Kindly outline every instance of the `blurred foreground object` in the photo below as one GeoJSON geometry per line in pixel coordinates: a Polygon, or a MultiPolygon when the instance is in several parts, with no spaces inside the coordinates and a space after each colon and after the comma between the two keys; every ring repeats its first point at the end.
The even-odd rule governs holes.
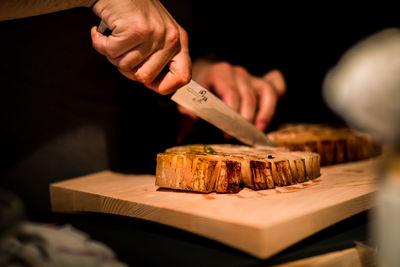
{"type": "Polygon", "coordinates": [[[324,82],[324,96],[326,101],[330,107],[341,115],[352,125],[359,128],[379,134],[385,141],[396,144],[400,141],[399,137],[400,133],[400,29],[391,28],[384,30],[365,39],[357,44],[344,54],[338,63],[327,75],[324,82]]]}
{"type": "MultiPolygon", "coordinates": [[[[20,223],[23,219],[25,215],[25,211],[21,200],[17,196],[10,192],[0,187],[0,240],[3,236],[15,231],[16,225],[20,223]]],[[[1,261],[0,259],[0,267],[1,265],[1,261]]]]}
{"type": "Polygon", "coordinates": [[[387,158],[382,169],[383,171],[382,176],[384,179],[379,180],[379,190],[377,194],[377,208],[373,215],[374,223],[373,232],[375,240],[378,246],[378,258],[379,266],[385,267],[400,266],[400,186],[400,155],[398,154],[387,158]]]}
{"type": "Polygon", "coordinates": [[[353,126],[379,134],[387,145],[388,149],[381,167],[381,178],[378,182],[378,190],[376,199],[377,209],[373,213],[373,235],[378,247],[378,265],[387,267],[392,266],[400,266],[400,255],[399,251],[400,243],[400,118],[400,30],[392,28],[381,31],[362,41],[346,52],[340,61],[327,75],[324,84],[324,96],[326,101],[334,110],[340,114],[353,126]]]}
{"type": "Polygon", "coordinates": [[[124,267],[128,265],[118,261],[114,252],[104,244],[91,239],[88,235],[68,225],[64,226],[56,226],[46,225],[25,221],[24,208],[22,202],[17,196],[10,192],[0,188],[0,266],[12,266],[17,267],[36,266],[85,266],[124,267]]]}
{"type": "Polygon", "coordinates": [[[39,266],[91,266],[114,267],[126,267],[127,265],[117,260],[114,252],[103,243],[93,240],[86,234],[68,225],[62,226],[55,226],[45,225],[24,221],[15,226],[15,230],[11,233],[4,235],[0,238],[0,266],[30,266],[34,267],[39,266]]]}

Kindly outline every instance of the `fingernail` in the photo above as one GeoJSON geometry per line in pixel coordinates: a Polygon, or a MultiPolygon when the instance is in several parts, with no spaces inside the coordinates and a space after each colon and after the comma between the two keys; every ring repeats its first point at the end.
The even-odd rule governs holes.
{"type": "Polygon", "coordinates": [[[256,121],[255,124],[256,127],[262,131],[266,131],[265,130],[267,126],[266,122],[264,121],[256,121]]]}

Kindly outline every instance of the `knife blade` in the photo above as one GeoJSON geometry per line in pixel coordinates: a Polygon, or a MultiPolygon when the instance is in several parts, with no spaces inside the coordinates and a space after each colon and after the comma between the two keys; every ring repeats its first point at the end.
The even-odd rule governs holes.
{"type": "MultiPolygon", "coordinates": [[[[213,94],[208,90],[199,85],[196,81],[191,80],[188,84],[182,87],[175,92],[171,98],[174,102],[191,111],[196,115],[244,143],[253,146],[276,146],[273,142],[268,139],[266,135],[238,113],[213,94]]],[[[102,19],[97,29],[100,33],[104,33],[108,27],[102,19]]]]}
{"type": "Polygon", "coordinates": [[[199,85],[196,81],[191,80],[188,84],[182,87],[175,92],[171,98],[174,102],[191,111],[196,115],[244,143],[253,146],[259,145],[264,146],[275,146],[275,144],[267,138],[265,134],[260,130],[208,90],[199,85]]]}

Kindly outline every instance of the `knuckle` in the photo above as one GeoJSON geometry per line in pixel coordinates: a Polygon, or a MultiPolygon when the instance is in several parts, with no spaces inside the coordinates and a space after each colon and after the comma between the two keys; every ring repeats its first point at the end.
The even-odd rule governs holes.
{"type": "Polygon", "coordinates": [[[189,83],[191,78],[189,75],[181,75],[177,76],[174,80],[172,88],[177,89],[189,83]]]}
{"type": "Polygon", "coordinates": [[[107,39],[104,43],[100,43],[96,45],[95,49],[105,56],[111,59],[114,59],[118,57],[119,56],[116,47],[113,47],[113,43],[108,40],[107,39]]]}
{"type": "Polygon", "coordinates": [[[105,51],[107,56],[110,58],[115,59],[119,56],[119,52],[114,48],[107,47],[105,51]]]}
{"type": "Polygon", "coordinates": [[[132,62],[125,61],[121,61],[118,66],[118,68],[124,71],[128,71],[132,70],[133,66],[131,63],[132,62]]]}
{"type": "Polygon", "coordinates": [[[267,91],[275,92],[273,85],[271,83],[267,82],[267,84],[266,82],[263,88],[266,92],[267,91]]]}
{"type": "Polygon", "coordinates": [[[168,30],[168,31],[166,35],[166,42],[168,45],[173,47],[179,44],[179,37],[180,39],[179,31],[176,29],[175,28],[168,30]]]}
{"type": "Polygon", "coordinates": [[[159,40],[160,43],[162,43],[161,39],[162,41],[165,37],[166,39],[166,29],[161,27],[156,27],[158,28],[155,28],[150,32],[152,35],[154,39],[159,40]]]}
{"type": "Polygon", "coordinates": [[[180,39],[184,45],[188,45],[189,39],[187,32],[182,28],[180,27],[179,29],[180,39]]]}
{"type": "Polygon", "coordinates": [[[144,84],[148,84],[152,82],[153,80],[150,74],[146,72],[141,71],[137,71],[134,76],[136,80],[144,84]]]}
{"type": "Polygon", "coordinates": [[[180,85],[184,85],[190,82],[191,78],[191,76],[190,72],[186,72],[184,73],[179,76],[180,78],[180,85]]]}
{"type": "Polygon", "coordinates": [[[256,84],[259,91],[260,92],[270,91],[274,91],[272,84],[270,82],[262,80],[263,79],[256,79],[257,83],[256,84]]]}
{"type": "Polygon", "coordinates": [[[242,66],[234,66],[234,68],[235,72],[236,72],[242,75],[247,75],[248,73],[246,69],[242,66]]]}
{"type": "Polygon", "coordinates": [[[215,68],[225,70],[231,70],[232,66],[227,62],[226,61],[222,61],[222,62],[217,63],[213,66],[215,66],[215,68]]]}
{"type": "Polygon", "coordinates": [[[146,23],[139,21],[137,21],[134,25],[134,27],[130,27],[128,32],[127,33],[127,37],[130,38],[142,40],[149,38],[154,32],[154,29],[150,28],[146,23]]]}

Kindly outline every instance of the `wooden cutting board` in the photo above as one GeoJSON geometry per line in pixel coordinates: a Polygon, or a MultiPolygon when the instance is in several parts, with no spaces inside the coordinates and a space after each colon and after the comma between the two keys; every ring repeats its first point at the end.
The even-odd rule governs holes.
{"type": "Polygon", "coordinates": [[[362,161],[321,168],[321,176],[314,180],[286,187],[257,191],[245,188],[236,194],[204,194],[160,189],[154,185],[155,177],[151,175],[131,175],[105,171],[82,177],[51,184],[50,189],[51,202],[53,211],[70,213],[79,212],[100,212],[140,218],[168,225],[213,239],[262,259],[268,258],[295,243],[339,221],[370,208],[374,205],[375,180],[377,175],[375,170],[380,160],[376,158],[362,161]]]}

